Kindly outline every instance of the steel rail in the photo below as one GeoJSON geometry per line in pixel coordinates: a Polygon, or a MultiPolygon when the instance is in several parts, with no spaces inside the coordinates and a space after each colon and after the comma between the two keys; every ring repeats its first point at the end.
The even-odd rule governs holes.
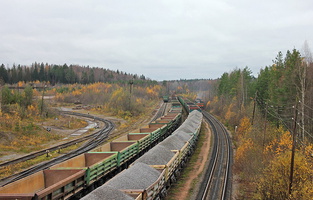
{"type": "Polygon", "coordinates": [[[160,107],[150,122],[152,122],[163,116],[165,115],[163,114],[165,114],[168,103],[162,103],[161,107],[160,107]]]}
{"type": "Polygon", "coordinates": [[[13,175],[0,180],[0,186],[3,186],[20,179],[25,177],[29,175],[47,168],[66,160],[76,156],[77,155],[84,153],[96,147],[102,143],[108,136],[111,131],[114,130],[115,126],[114,123],[108,120],[93,116],[85,114],[70,112],[62,112],[65,114],[75,115],[90,118],[101,121],[105,123],[105,127],[99,131],[98,131],[90,136],[89,141],[87,142],[77,149],[72,151],[68,153],[53,159],[49,161],[44,162],[37,165],[28,169],[13,175]]]}
{"type": "MultiPolygon", "coordinates": [[[[73,145],[77,143],[79,143],[89,139],[96,136],[95,135],[96,133],[92,134],[66,142],[55,146],[38,151],[34,152],[16,159],[11,160],[6,162],[0,163],[0,168],[3,167],[14,164],[32,159],[45,154],[48,152],[59,150],[73,145]]],[[[86,115],[82,114],[82,117],[91,118],[89,119],[94,119],[94,117],[90,115],[87,117],[86,115]]],[[[77,113],[73,114],[74,112],[71,113],[69,112],[63,114],[76,115],[78,116],[77,113]]],[[[97,118],[98,121],[104,121],[100,118],[97,118]]]]}
{"type": "Polygon", "coordinates": [[[231,158],[232,154],[231,149],[229,136],[224,126],[215,118],[207,112],[203,111],[204,119],[209,122],[212,128],[213,135],[214,141],[213,139],[213,144],[211,156],[208,167],[206,171],[206,175],[200,188],[197,198],[202,200],[207,199],[229,199],[231,192],[229,192],[231,187],[230,182],[230,172],[231,174],[230,168],[231,158]],[[224,178],[222,182],[220,182],[220,177],[224,178]]]}

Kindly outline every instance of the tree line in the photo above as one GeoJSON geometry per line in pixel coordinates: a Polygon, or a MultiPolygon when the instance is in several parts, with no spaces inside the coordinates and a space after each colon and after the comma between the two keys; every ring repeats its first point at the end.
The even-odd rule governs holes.
{"type": "MultiPolygon", "coordinates": [[[[313,67],[312,56],[307,46],[304,47],[304,55],[301,55],[300,51],[295,49],[291,51],[288,50],[284,56],[282,52],[279,52],[277,56],[273,61],[274,64],[261,69],[257,78],[253,76],[251,70],[247,67],[243,69],[236,69],[229,73],[224,73],[219,80],[217,88],[217,94],[222,104],[233,102],[237,109],[240,111],[246,106],[254,100],[259,108],[265,117],[267,112],[267,118],[277,126],[277,127],[281,125],[291,130],[293,126],[293,122],[292,119],[295,113],[291,110],[297,109],[297,113],[299,114],[299,129],[300,133],[299,137],[313,141],[313,136],[305,133],[313,133],[313,124],[311,122],[313,118],[313,84],[312,80],[313,74],[313,67]]],[[[231,124],[239,124],[240,117],[231,124]]]]}
{"type": "Polygon", "coordinates": [[[20,81],[27,82],[33,82],[37,81],[44,82],[49,82],[53,85],[58,84],[71,84],[75,83],[86,84],[98,82],[114,82],[118,81],[141,80],[149,80],[143,75],[131,74],[117,70],[115,71],[103,68],[85,66],[73,65],[66,65],[68,64],[60,65],[39,63],[35,62],[31,66],[21,65],[15,65],[15,64],[11,67],[7,67],[3,64],[1,64],[0,69],[0,84],[14,84],[20,81]]]}
{"type": "Polygon", "coordinates": [[[313,194],[313,171],[312,167],[313,143],[313,79],[313,62],[311,52],[305,41],[302,51],[295,49],[289,50],[284,54],[279,51],[272,64],[261,69],[257,77],[253,76],[251,70],[247,67],[241,69],[237,68],[228,73],[224,73],[219,79],[215,87],[215,94],[207,104],[207,108],[224,122],[232,132],[236,151],[234,162],[234,172],[240,181],[238,198],[261,199],[310,199],[313,194]],[[292,152],[295,152],[295,158],[291,158],[292,152]],[[290,170],[293,164],[295,169],[290,170]],[[294,176],[291,180],[291,172],[294,176]]]}

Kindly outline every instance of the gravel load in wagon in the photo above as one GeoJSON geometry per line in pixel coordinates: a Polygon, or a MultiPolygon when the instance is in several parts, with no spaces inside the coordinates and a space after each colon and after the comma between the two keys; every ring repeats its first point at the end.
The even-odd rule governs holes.
{"type": "Polygon", "coordinates": [[[185,144],[185,142],[180,139],[180,138],[175,135],[172,135],[170,136],[160,143],[158,144],[163,146],[170,150],[180,150],[185,144]]]}
{"type": "Polygon", "coordinates": [[[149,187],[151,185],[159,178],[160,174],[160,172],[146,164],[137,162],[129,168],[123,171],[110,180],[104,185],[106,185],[119,189],[145,189],[149,187]]]}
{"type": "Polygon", "coordinates": [[[138,159],[137,159],[135,163],[139,162],[144,163],[148,165],[166,165],[171,159],[171,158],[176,154],[163,146],[157,145],[142,156],[138,159]]]}
{"type": "Polygon", "coordinates": [[[202,119],[201,120],[201,116],[200,118],[195,115],[194,115],[189,118],[187,118],[185,122],[189,124],[193,124],[196,125],[200,124],[202,119]]]}
{"type": "Polygon", "coordinates": [[[106,185],[102,185],[91,193],[80,199],[83,200],[100,200],[104,199],[109,200],[133,200],[134,198],[117,189],[106,185]]]}
{"type": "Polygon", "coordinates": [[[181,139],[181,140],[186,142],[189,141],[192,136],[192,135],[189,134],[185,132],[181,131],[174,131],[176,132],[172,135],[174,135],[181,139]]]}
{"type": "Polygon", "coordinates": [[[198,111],[194,111],[190,113],[188,117],[190,116],[191,117],[195,119],[195,120],[199,120],[202,119],[203,116],[202,113],[201,113],[198,111]]]}
{"type": "Polygon", "coordinates": [[[185,124],[183,124],[174,132],[180,131],[181,132],[190,133],[194,133],[196,129],[196,128],[192,126],[189,124],[183,123],[185,124]]]}

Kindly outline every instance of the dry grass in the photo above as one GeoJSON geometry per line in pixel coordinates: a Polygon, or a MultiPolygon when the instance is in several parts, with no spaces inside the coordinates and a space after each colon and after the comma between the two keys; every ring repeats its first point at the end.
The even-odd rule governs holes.
{"type": "Polygon", "coordinates": [[[44,155],[39,156],[33,159],[22,162],[15,164],[3,167],[0,168],[0,179],[1,179],[19,172],[42,162],[50,160],[59,156],[60,156],[60,153],[65,154],[73,150],[78,148],[81,144],[82,143],[77,143],[79,144],[76,144],[66,148],[60,150],[60,152],[57,150],[58,151],[49,152],[48,156],[48,158],[46,154],[44,155]]]}

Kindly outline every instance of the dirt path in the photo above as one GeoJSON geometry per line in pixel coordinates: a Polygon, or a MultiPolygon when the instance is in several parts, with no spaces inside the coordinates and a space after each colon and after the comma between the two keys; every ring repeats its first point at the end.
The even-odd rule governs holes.
{"type": "Polygon", "coordinates": [[[210,147],[210,143],[211,131],[209,127],[208,123],[204,122],[205,124],[206,130],[204,133],[204,141],[201,150],[197,159],[195,163],[194,164],[193,169],[190,171],[188,180],[180,187],[182,188],[181,190],[175,197],[175,199],[179,199],[181,200],[189,198],[190,189],[192,188],[192,182],[197,179],[204,169],[206,162],[208,159],[210,147]]]}

